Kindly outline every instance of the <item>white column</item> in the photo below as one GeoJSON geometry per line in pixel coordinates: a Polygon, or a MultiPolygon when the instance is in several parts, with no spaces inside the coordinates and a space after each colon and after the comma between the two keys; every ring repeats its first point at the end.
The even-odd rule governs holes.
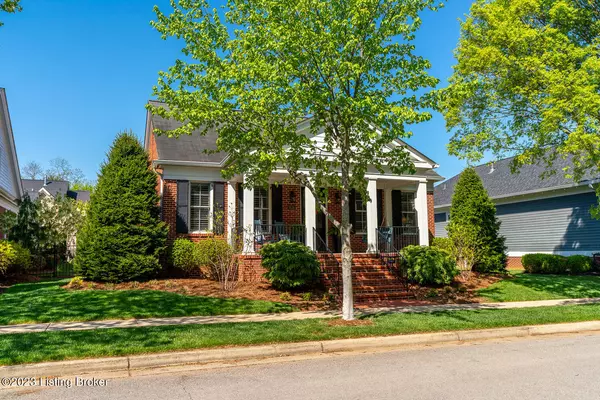
{"type": "Polygon", "coordinates": [[[236,183],[234,182],[227,182],[226,186],[227,194],[227,214],[225,217],[227,221],[227,237],[229,245],[235,246],[234,242],[237,235],[237,230],[235,230],[237,225],[236,216],[236,212],[237,198],[235,189],[236,183]]]}
{"type": "Polygon", "coordinates": [[[244,241],[243,245],[244,249],[244,253],[254,253],[254,188],[243,188],[243,221],[244,235],[243,233],[244,241]]]}
{"type": "Polygon", "coordinates": [[[393,206],[392,189],[388,189],[390,188],[384,190],[384,198],[385,220],[385,225],[390,227],[393,226],[393,206]]]}
{"type": "Polygon", "coordinates": [[[305,193],[304,199],[305,215],[306,237],[306,246],[316,251],[316,245],[314,242],[314,229],[316,229],[316,202],[315,198],[313,194],[309,188],[305,187],[304,189],[305,193]]]}
{"type": "Polygon", "coordinates": [[[377,191],[377,180],[369,180],[367,184],[367,192],[371,200],[367,204],[367,252],[372,253],[377,251],[377,191]]]}
{"type": "Polygon", "coordinates": [[[415,206],[417,214],[417,219],[419,231],[419,239],[420,245],[425,246],[429,246],[428,218],[427,195],[427,181],[420,181],[418,185],[415,201],[415,206]]]}

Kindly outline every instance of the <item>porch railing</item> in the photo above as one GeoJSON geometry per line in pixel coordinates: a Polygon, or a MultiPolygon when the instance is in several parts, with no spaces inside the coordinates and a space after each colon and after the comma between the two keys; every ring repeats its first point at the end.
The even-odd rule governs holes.
{"type": "Polygon", "coordinates": [[[285,225],[287,224],[254,224],[254,250],[257,251],[266,244],[287,240],[306,244],[306,225],[294,224],[285,225]]]}
{"type": "Polygon", "coordinates": [[[410,245],[419,245],[419,227],[393,226],[389,226],[387,227],[381,227],[377,228],[377,242],[379,253],[395,253],[410,245]]]}

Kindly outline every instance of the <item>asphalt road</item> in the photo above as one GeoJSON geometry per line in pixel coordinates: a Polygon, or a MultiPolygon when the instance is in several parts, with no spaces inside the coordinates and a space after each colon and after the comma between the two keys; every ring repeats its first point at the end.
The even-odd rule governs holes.
{"type": "Polygon", "coordinates": [[[175,400],[180,399],[230,399],[239,400],[262,399],[292,400],[307,399],[487,399],[600,399],[600,334],[583,335],[446,345],[442,347],[425,347],[386,352],[319,356],[315,358],[292,361],[279,360],[271,363],[128,378],[109,379],[105,388],[68,388],[31,390],[19,392],[0,390],[0,398],[31,399],[140,399],[144,400],[161,399],[175,400]]]}

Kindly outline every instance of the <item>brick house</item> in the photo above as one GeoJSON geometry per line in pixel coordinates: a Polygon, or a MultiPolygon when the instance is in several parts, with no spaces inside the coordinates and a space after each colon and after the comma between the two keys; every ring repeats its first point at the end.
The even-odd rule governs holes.
{"type": "MultiPolygon", "coordinates": [[[[340,240],[322,212],[316,211],[315,199],[309,190],[295,185],[278,185],[286,176],[285,171],[274,171],[269,188],[242,188],[243,176],[237,176],[228,182],[221,177],[221,170],[227,160],[227,154],[220,152],[205,153],[205,150],[216,150],[217,133],[212,129],[204,137],[198,132],[175,139],[154,134],[154,129],[172,130],[180,126],[180,122],[164,119],[148,112],[144,142],[154,169],[158,174],[157,190],[161,198],[162,219],[169,224],[169,241],[182,237],[199,240],[216,229],[212,216],[216,214],[227,216],[218,224],[224,236],[233,242],[237,232],[243,233],[243,254],[248,263],[255,265],[261,261],[255,253],[263,244],[274,240],[287,239],[302,242],[319,253],[339,253],[341,249],[340,240]]],[[[415,149],[398,140],[389,146],[405,146],[414,162],[417,172],[413,175],[399,175],[371,172],[366,176],[369,197],[375,201],[363,202],[359,193],[351,193],[352,248],[355,253],[364,253],[364,259],[384,248],[397,250],[409,244],[428,245],[431,238],[435,235],[433,189],[434,182],[444,179],[435,172],[436,163],[415,149]]],[[[341,219],[341,204],[339,190],[328,190],[330,212],[341,219]]],[[[309,128],[305,121],[298,124],[298,132],[309,128]]],[[[241,276],[256,276],[256,273],[242,271],[241,276]]],[[[162,103],[150,102],[154,105],[166,106],[162,103]]]]}

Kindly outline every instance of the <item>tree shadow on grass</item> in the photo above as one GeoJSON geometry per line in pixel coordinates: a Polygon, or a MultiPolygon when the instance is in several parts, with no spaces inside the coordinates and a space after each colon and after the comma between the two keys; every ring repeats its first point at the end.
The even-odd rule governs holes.
{"type": "Polygon", "coordinates": [[[65,280],[24,285],[18,287],[0,296],[0,324],[64,321],[86,321],[110,319],[148,318],[157,317],[206,316],[235,314],[271,313],[288,312],[294,310],[290,305],[266,301],[230,298],[221,298],[183,295],[175,293],[149,290],[131,290],[127,291],[93,290],[68,291],[59,287],[65,280]]]}
{"type": "Polygon", "coordinates": [[[583,298],[600,297],[600,277],[592,276],[541,275],[530,274],[521,274],[509,281],[500,283],[479,291],[480,294],[494,299],[501,299],[506,292],[510,291],[515,292],[520,287],[530,289],[540,293],[541,296],[545,293],[552,295],[553,298],[583,298]]]}

